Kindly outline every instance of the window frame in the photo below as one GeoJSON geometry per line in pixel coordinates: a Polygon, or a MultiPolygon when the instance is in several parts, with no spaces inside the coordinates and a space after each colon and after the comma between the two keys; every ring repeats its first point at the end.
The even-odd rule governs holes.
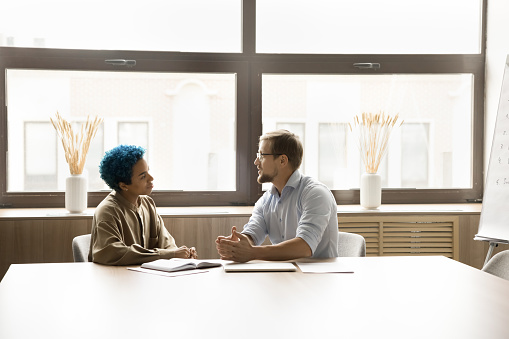
{"type": "MultiPolygon", "coordinates": [[[[460,74],[469,73],[473,74],[473,99],[472,164],[472,189],[383,189],[382,203],[386,204],[409,203],[457,203],[474,202],[482,199],[483,187],[483,142],[478,142],[484,140],[484,87],[485,77],[484,54],[476,55],[342,55],[327,56],[299,55],[284,56],[280,55],[267,55],[259,56],[257,62],[252,65],[252,78],[258,78],[259,82],[252,87],[260,89],[252,94],[251,101],[259,104],[252,109],[253,120],[261,123],[256,132],[261,135],[262,104],[261,106],[261,78],[263,74],[335,74],[339,75],[384,74],[460,74]],[[355,68],[352,63],[363,62],[380,63],[381,67],[377,70],[355,68]]],[[[338,204],[358,204],[360,200],[358,188],[351,190],[332,190],[338,204]]]]}
{"type": "MultiPolygon", "coordinates": [[[[0,47],[0,69],[4,71],[0,75],[0,132],[0,150],[3,155],[0,159],[0,169],[5,175],[0,176],[0,185],[2,189],[0,200],[0,206],[7,207],[64,207],[65,192],[7,192],[7,152],[8,152],[6,90],[6,69],[38,69],[92,71],[116,71],[207,73],[235,73],[237,85],[236,92],[237,96],[236,109],[236,151],[236,191],[197,191],[189,192],[155,191],[150,195],[159,206],[220,205],[249,204],[249,191],[250,187],[242,184],[248,181],[250,168],[244,156],[248,151],[248,136],[245,132],[249,127],[248,100],[248,63],[238,58],[234,58],[229,55],[198,55],[194,53],[164,53],[108,51],[66,50],[0,47]],[[136,67],[128,68],[106,64],[103,60],[121,57],[137,60],[136,67]]],[[[97,206],[110,191],[88,191],[88,206],[97,206]]]]}
{"type": "MultiPolygon", "coordinates": [[[[382,204],[403,203],[457,203],[480,201],[483,191],[484,119],[485,54],[486,40],[486,17],[487,1],[483,0],[482,7],[481,50],[480,54],[440,55],[391,55],[291,54],[256,54],[256,0],[242,0],[242,53],[192,53],[136,51],[80,50],[36,48],[0,47],[0,140],[0,174],[0,207],[30,207],[47,208],[64,206],[64,192],[7,192],[7,117],[5,72],[7,68],[105,71],[176,72],[237,72],[236,191],[210,191],[188,192],[154,191],[151,195],[158,206],[196,206],[253,205],[263,193],[262,186],[256,182],[257,172],[253,163],[258,147],[258,138],[262,131],[262,74],[381,74],[472,73],[474,77],[472,146],[472,189],[397,189],[383,190],[382,204]],[[136,66],[131,68],[106,64],[105,59],[133,59],[137,61],[136,66]],[[352,64],[359,62],[380,62],[381,68],[377,70],[355,68],[352,64]]],[[[359,204],[359,190],[333,190],[337,204],[359,204]]],[[[96,206],[110,192],[100,191],[89,191],[87,204],[91,207],[96,206]]]]}

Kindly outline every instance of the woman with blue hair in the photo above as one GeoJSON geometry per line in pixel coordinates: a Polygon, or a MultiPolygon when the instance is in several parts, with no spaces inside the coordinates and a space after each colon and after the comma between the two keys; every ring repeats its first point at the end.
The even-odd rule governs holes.
{"type": "Polygon", "coordinates": [[[91,249],[88,260],[98,263],[109,265],[134,265],[159,259],[180,258],[197,258],[197,253],[193,247],[189,248],[185,246],[177,247],[173,238],[165,227],[162,219],[156,211],[155,202],[148,196],[153,190],[153,178],[148,172],[148,166],[143,156],[145,151],[142,147],[127,145],[120,145],[107,152],[101,161],[99,169],[101,177],[113,191],[96,207],[92,223],[91,249]]]}

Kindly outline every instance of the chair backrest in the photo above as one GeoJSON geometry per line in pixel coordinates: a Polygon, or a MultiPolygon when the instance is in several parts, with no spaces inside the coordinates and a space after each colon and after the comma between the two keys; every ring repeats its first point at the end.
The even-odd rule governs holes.
{"type": "Polygon", "coordinates": [[[482,271],[489,273],[507,280],[509,280],[509,250],[505,250],[494,255],[482,269],[482,271]]]}
{"type": "Polygon", "coordinates": [[[73,252],[74,262],[88,262],[88,258],[90,247],[91,238],[91,234],[88,234],[84,235],[77,236],[73,239],[72,244],[72,248],[73,252]]]}
{"type": "Polygon", "coordinates": [[[338,257],[366,257],[366,243],[364,237],[360,235],[352,233],[343,232],[339,232],[338,247],[338,257]]]}

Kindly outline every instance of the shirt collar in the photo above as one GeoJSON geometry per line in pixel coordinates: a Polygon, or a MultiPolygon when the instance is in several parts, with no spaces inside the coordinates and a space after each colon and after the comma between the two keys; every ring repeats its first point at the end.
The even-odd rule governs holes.
{"type": "Polygon", "coordinates": [[[141,198],[139,196],[137,200],[137,205],[132,204],[132,203],[125,198],[118,192],[114,190],[110,193],[110,194],[123,205],[128,208],[135,212],[137,212],[141,202],[141,198]]]}
{"type": "MultiPolygon", "coordinates": [[[[283,190],[283,192],[286,187],[291,187],[295,189],[300,183],[302,176],[302,174],[298,171],[300,170],[295,170],[290,177],[284,187],[283,190]]],[[[279,196],[279,194],[275,186],[273,185],[272,184],[271,193],[272,194],[278,196],[279,196]]]]}

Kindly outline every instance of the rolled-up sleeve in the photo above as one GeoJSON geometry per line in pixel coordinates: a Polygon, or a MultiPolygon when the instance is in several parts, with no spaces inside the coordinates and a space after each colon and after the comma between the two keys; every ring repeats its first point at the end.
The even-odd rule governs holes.
{"type": "Polygon", "coordinates": [[[321,241],[324,233],[328,226],[331,214],[334,211],[331,211],[330,197],[330,191],[325,186],[319,185],[314,185],[307,188],[302,194],[300,203],[302,207],[302,214],[297,229],[296,236],[304,240],[310,246],[313,256],[318,245],[321,241]]]}
{"type": "Polygon", "coordinates": [[[268,233],[267,224],[264,216],[267,205],[268,194],[266,192],[256,203],[253,209],[253,212],[247,224],[245,224],[242,233],[250,236],[253,241],[254,245],[258,246],[263,243],[268,233]]]}

